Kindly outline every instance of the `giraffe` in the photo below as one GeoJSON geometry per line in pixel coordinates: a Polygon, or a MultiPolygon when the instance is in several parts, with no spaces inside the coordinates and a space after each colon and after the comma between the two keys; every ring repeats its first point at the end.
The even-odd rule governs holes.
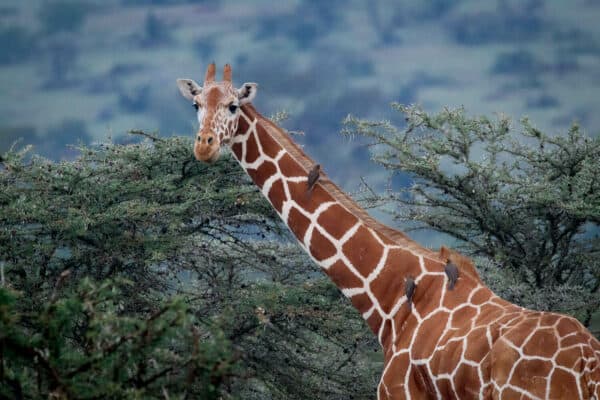
{"type": "Polygon", "coordinates": [[[215,64],[208,67],[203,87],[189,79],[179,79],[177,83],[182,95],[195,105],[200,126],[193,146],[196,159],[210,163],[217,160],[221,146],[229,146],[234,156],[310,256],[350,300],[378,339],[384,353],[384,367],[377,391],[378,399],[600,399],[600,342],[574,318],[559,314],[525,309],[500,298],[483,283],[471,261],[456,251],[443,247],[437,252],[418,245],[403,233],[379,223],[334,184],[283,130],[257,112],[251,103],[257,92],[256,83],[246,83],[238,90],[232,86],[230,65],[224,66],[223,81],[215,82],[215,64]]]}

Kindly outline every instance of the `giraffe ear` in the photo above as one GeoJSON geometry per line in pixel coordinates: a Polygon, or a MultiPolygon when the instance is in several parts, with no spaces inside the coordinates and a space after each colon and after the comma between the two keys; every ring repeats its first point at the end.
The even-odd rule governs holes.
{"type": "Polygon", "coordinates": [[[259,86],[255,83],[244,83],[238,90],[238,97],[241,105],[247,103],[251,102],[255,97],[257,92],[257,87],[259,86]]]}
{"type": "Polygon", "coordinates": [[[177,79],[177,85],[182,95],[187,99],[193,101],[194,97],[200,94],[203,88],[197,84],[194,80],[188,79],[177,79]]]}

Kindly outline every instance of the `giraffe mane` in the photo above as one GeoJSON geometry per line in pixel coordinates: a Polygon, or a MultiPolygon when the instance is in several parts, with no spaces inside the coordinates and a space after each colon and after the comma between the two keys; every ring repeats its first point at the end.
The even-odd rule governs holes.
{"type": "MultiPolygon", "coordinates": [[[[439,261],[441,256],[437,253],[418,244],[405,234],[378,221],[370,215],[361,207],[347,194],[343,191],[330,179],[324,171],[321,171],[319,183],[324,189],[344,207],[350,212],[365,223],[365,225],[394,242],[416,253],[439,261]]],[[[271,121],[263,116],[250,104],[245,104],[241,108],[250,119],[256,118],[257,120],[269,134],[276,141],[304,168],[307,174],[316,163],[294,142],[290,138],[288,133],[271,121]]]]}
{"type": "Polygon", "coordinates": [[[445,246],[441,246],[439,252],[441,258],[456,265],[461,273],[464,273],[469,276],[478,283],[483,284],[478,272],[472,260],[468,257],[464,255],[453,249],[451,249],[445,246]]]}

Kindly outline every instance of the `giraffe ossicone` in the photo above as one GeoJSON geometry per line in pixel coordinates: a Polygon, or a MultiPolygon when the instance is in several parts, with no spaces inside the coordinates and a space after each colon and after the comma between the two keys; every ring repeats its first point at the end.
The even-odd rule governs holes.
{"type": "Polygon", "coordinates": [[[498,297],[482,282],[471,260],[445,247],[435,252],[420,246],[405,235],[374,220],[320,170],[314,183],[308,181],[315,164],[290,138],[285,131],[258,113],[250,103],[256,94],[257,84],[248,83],[235,90],[232,84],[231,67],[225,66],[222,82],[215,82],[215,64],[210,64],[202,87],[187,78],[176,81],[181,93],[197,107],[200,125],[194,146],[194,153],[199,160],[210,162],[217,160],[220,146],[228,145],[235,157],[311,257],[350,300],[378,338],[384,352],[384,369],[378,388],[378,399],[600,399],[600,342],[574,318],[559,314],[525,309],[498,297]]]}

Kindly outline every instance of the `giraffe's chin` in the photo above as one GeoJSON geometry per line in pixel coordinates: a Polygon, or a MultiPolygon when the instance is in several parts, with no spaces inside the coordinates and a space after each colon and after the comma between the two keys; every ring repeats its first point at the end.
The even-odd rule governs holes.
{"type": "Polygon", "coordinates": [[[213,163],[217,161],[219,159],[220,155],[220,150],[217,150],[208,161],[205,162],[209,163],[213,163]]]}
{"type": "Polygon", "coordinates": [[[209,164],[211,164],[215,162],[219,159],[220,155],[220,150],[217,150],[209,156],[195,157],[200,161],[209,164]]]}
{"type": "Polygon", "coordinates": [[[194,147],[194,155],[197,160],[206,163],[213,163],[219,159],[220,153],[220,146],[214,146],[210,147],[201,145],[203,144],[196,143],[194,147]]]}

